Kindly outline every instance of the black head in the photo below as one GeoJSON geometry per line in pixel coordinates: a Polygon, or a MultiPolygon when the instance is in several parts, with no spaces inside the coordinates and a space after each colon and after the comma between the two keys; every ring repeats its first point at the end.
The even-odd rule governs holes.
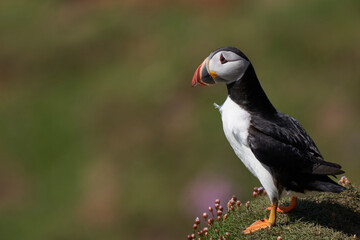
{"type": "Polygon", "coordinates": [[[246,71],[250,63],[249,59],[247,58],[245,54],[238,49],[234,47],[223,47],[225,48],[220,48],[212,52],[203,62],[197,69],[192,80],[192,85],[195,86],[199,85],[202,86],[208,86],[216,83],[223,82],[228,84],[240,80],[246,71]]]}

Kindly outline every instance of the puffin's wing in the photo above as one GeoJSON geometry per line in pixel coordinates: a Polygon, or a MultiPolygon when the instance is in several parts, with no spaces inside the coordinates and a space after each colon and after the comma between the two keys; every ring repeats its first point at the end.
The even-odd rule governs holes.
{"type": "Polygon", "coordinates": [[[293,169],[299,172],[321,175],[335,175],[343,173],[345,171],[340,170],[341,166],[337,164],[324,161],[322,156],[312,139],[308,135],[302,126],[293,118],[285,114],[279,112],[278,116],[270,121],[260,117],[256,116],[251,119],[251,124],[249,128],[248,143],[252,151],[258,160],[268,166],[274,168],[284,168],[293,169]]]}

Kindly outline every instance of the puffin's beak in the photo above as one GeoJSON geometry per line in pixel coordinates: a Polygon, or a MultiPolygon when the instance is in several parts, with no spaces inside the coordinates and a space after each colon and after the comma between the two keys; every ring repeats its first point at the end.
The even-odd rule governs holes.
{"type": "Polygon", "coordinates": [[[201,65],[200,63],[200,65],[195,72],[193,77],[192,80],[192,86],[208,86],[216,83],[210,74],[209,75],[208,68],[209,60],[207,57],[201,65]]]}

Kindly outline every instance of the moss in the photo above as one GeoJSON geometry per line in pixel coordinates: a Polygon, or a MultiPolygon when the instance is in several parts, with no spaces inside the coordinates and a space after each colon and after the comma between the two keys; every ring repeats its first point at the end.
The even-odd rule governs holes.
{"type": "MultiPolygon", "coordinates": [[[[298,200],[297,208],[290,213],[285,214],[277,213],[277,225],[248,235],[244,235],[240,232],[256,220],[268,217],[269,211],[264,210],[269,206],[269,200],[267,196],[259,196],[249,203],[247,208],[244,203],[238,208],[234,204],[234,210],[225,212],[226,216],[224,221],[224,214],[219,222],[215,220],[212,225],[201,223],[195,232],[196,239],[210,239],[211,236],[214,239],[276,239],[292,239],[353,239],[357,237],[353,235],[360,236],[360,187],[349,185],[347,190],[340,194],[328,193],[321,193],[312,195],[298,200]],[[197,233],[204,227],[209,227],[207,238],[204,233],[200,236],[197,233]]],[[[290,199],[284,198],[279,202],[284,205],[288,204],[290,199]]]]}

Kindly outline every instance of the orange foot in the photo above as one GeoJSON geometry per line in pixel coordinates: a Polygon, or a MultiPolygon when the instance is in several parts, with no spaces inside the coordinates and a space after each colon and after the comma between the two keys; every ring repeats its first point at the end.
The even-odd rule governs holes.
{"type": "MultiPolygon", "coordinates": [[[[278,206],[277,208],[277,212],[282,213],[286,213],[290,212],[294,209],[296,208],[297,203],[297,199],[296,197],[292,197],[291,201],[289,205],[290,206],[278,206]]],[[[268,208],[267,209],[267,210],[271,210],[271,207],[270,207],[268,208]]]]}
{"type": "Polygon", "coordinates": [[[272,225],[268,219],[262,219],[264,220],[259,220],[255,222],[247,228],[241,233],[245,234],[249,234],[257,231],[262,229],[270,227],[272,225]]]}

